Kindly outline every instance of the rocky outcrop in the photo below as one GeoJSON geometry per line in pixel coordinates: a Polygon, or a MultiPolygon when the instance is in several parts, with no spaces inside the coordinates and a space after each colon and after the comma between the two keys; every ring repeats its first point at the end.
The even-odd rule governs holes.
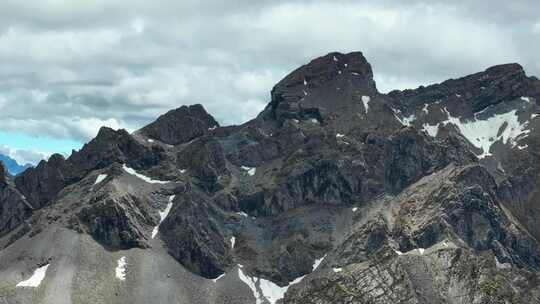
{"type": "Polygon", "coordinates": [[[189,106],[183,106],[177,109],[172,110],[161,116],[157,120],[137,132],[151,139],[156,139],[167,144],[175,145],[187,142],[208,133],[219,126],[218,122],[210,115],[206,111],[202,105],[198,104],[189,106]]]}
{"type": "Polygon", "coordinates": [[[7,176],[7,172],[1,161],[0,164],[0,238],[24,223],[24,221],[30,217],[33,208],[27,203],[25,198],[17,191],[12,183],[7,176]]]}

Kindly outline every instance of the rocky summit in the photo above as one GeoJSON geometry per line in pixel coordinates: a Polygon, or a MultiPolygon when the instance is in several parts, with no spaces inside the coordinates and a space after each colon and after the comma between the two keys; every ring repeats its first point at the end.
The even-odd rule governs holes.
{"type": "Polygon", "coordinates": [[[540,303],[540,80],[527,75],[519,64],[498,65],[479,73],[412,90],[395,91],[385,94],[378,92],[370,64],[359,51],[347,54],[331,53],[314,60],[290,73],[272,89],[268,105],[255,119],[238,126],[222,126],[199,104],[170,111],[134,133],[102,128],[96,138],[67,158],[58,154],[14,177],[0,164],[0,303],[19,304],[27,303],[76,304],[82,303],[299,304],[351,303],[410,304],[499,304],[540,303]]]}

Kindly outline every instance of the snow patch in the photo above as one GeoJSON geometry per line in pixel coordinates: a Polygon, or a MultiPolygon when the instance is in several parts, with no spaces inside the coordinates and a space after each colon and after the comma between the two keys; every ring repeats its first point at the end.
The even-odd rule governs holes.
{"type": "Polygon", "coordinates": [[[235,245],[236,238],[234,236],[230,238],[231,248],[234,249],[235,245]]]}
{"type": "Polygon", "coordinates": [[[50,264],[47,264],[47,265],[37,268],[34,272],[32,276],[28,279],[24,281],[19,282],[16,286],[17,287],[32,287],[34,288],[39,287],[44,278],[45,278],[47,270],[50,264]]]}
{"type": "Polygon", "coordinates": [[[127,267],[126,257],[124,256],[117,261],[117,266],[115,270],[115,274],[117,279],[121,281],[125,281],[126,277],[126,265],[127,267]]]}
{"type": "Polygon", "coordinates": [[[533,119],[537,117],[539,115],[537,114],[531,114],[531,119],[533,119]]]}
{"type": "Polygon", "coordinates": [[[424,104],[424,107],[423,105],[422,111],[426,113],[427,115],[429,112],[428,107],[429,105],[428,104],[424,104]]]}
{"type": "Polygon", "coordinates": [[[239,278],[251,289],[254,296],[256,300],[256,304],[262,304],[268,302],[271,304],[275,304],[279,300],[283,298],[286,292],[290,286],[298,283],[305,277],[303,276],[298,278],[288,284],[287,286],[281,287],[274,283],[268,280],[262,278],[254,277],[245,274],[242,270],[243,266],[238,264],[238,270],[239,278]]]}
{"type": "Polygon", "coordinates": [[[500,139],[505,144],[510,143],[512,147],[516,146],[516,139],[517,139],[529,133],[531,131],[525,129],[528,123],[528,122],[521,124],[519,121],[515,110],[505,113],[496,115],[487,119],[483,120],[474,119],[466,122],[461,122],[460,117],[454,117],[445,109],[443,110],[447,113],[448,119],[442,123],[446,124],[451,123],[455,125],[463,136],[472,144],[483,151],[478,157],[481,158],[491,155],[489,151],[492,144],[500,139]],[[504,130],[498,136],[499,130],[504,126],[504,130]]]}
{"type": "Polygon", "coordinates": [[[517,146],[518,149],[521,150],[528,148],[528,145],[526,144],[522,145],[517,146]]]}
{"type": "Polygon", "coordinates": [[[361,97],[364,107],[366,115],[368,113],[369,107],[370,97],[365,95],[361,97]]]}
{"type": "Polygon", "coordinates": [[[236,212],[236,214],[237,214],[244,217],[248,217],[248,215],[244,212],[236,212]]]}
{"type": "Polygon", "coordinates": [[[521,101],[522,100],[526,102],[530,103],[530,97],[521,97],[521,101]]]}
{"type": "Polygon", "coordinates": [[[436,137],[438,133],[439,124],[434,125],[430,125],[424,122],[422,130],[428,134],[428,135],[432,137],[436,137]]]}
{"type": "Polygon", "coordinates": [[[308,86],[306,85],[308,84],[306,79],[304,79],[303,82],[304,86],[308,86]]]}
{"type": "Polygon", "coordinates": [[[353,207],[352,210],[352,212],[355,212],[359,209],[357,207],[353,207]]]}
{"type": "Polygon", "coordinates": [[[147,140],[149,143],[153,143],[155,141],[152,139],[147,139],[147,140]]]}
{"type": "Polygon", "coordinates": [[[186,169],[181,169],[178,171],[182,174],[184,174],[186,171],[186,169]]]}
{"type": "Polygon", "coordinates": [[[320,122],[316,119],[314,118],[313,117],[310,121],[315,124],[318,124],[320,122]]]}
{"type": "Polygon", "coordinates": [[[399,256],[403,255],[403,252],[402,252],[398,250],[394,250],[396,254],[400,255],[399,256]]]}
{"type": "Polygon", "coordinates": [[[495,259],[496,267],[499,269],[508,269],[512,267],[510,263],[500,263],[498,259],[497,258],[496,256],[495,259]]]}
{"type": "Polygon", "coordinates": [[[217,129],[217,125],[215,125],[207,129],[210,131],[214,131],[213,130],[217,129]]]}
{"type": "Polygon", "coordinates": [[[425,249],[423,248],[419,248],[418,250],[421,256],[422,255],[423,255],[425,251],[425,249]]]}
{"type": "Polygon", "coordinates": [[[101,182],[107,178],[107,174],[100,174],[96,179],[94,185],[101,183],[101,182]]]}
{"type": "Polygon", "coordinates": [[[256,171],[256,168],[252,167],[242,166],[241,168],[248,173],[248,175],[252,176],[255,175],[256,171]]]}
{"type": "Polygon", "coordinates": [[[334,273],[337,273],[342,272],[342,268],[333,268],[334,273]]]}
{"type": "Polygon", "coordinates": [[[403,116],[401,110],[397,109],[392,109],[394,113],[395,118],[404,126],[410,126],[412,122],[416,121],[416,117],[413,113],[409,116],[403,116]]]}
{"type": "Polygon", "coordinates": [[[313,264],[312,269],[312,271],[315,271],[323,261],[326,257],[327,255],[325,254],[324,256],[319,259],[316,259],[313,264]]]}
{"type": "Polygon", "coordinates": [[[333,60],[336,62],[339,60],[334,56],[333,55],[333,60]]]}
{"type": "Polygon", "coordinates": [[[153,240],[157,234],[159,230],[159,227],[161,224],[169,214],[172,208],[173,202],[172,204],[173,199],[174,201],[175,195],[173,195],[169,197],[168,203],[164,211],[159,211],[160,219],[159,224],[153,228],[153,229],[151,237],[153,240]]]}
{"type": "Polygon", "coordinates": [[[217,278],[211,280],[215,283],[220,279],[226,275],[225,273],[222,274],[217,277],[217,278]]]}
{"type": "Polygon", "coordinates": [[[133,169],[129,167],[125,164],[123,164],[123,170],[129,174],[133,175],[139,178],[148,183],[162,184],[166,184],[170,182],[169,181],[165,181],[155,180],[151,178],[144,175],[138,173],[133,169]]]}
{"type": "Polygon", "coordinates": [[[346,136],[343,134],[337,133],[336,136],[336,138],[342,138],[346,136]]]}

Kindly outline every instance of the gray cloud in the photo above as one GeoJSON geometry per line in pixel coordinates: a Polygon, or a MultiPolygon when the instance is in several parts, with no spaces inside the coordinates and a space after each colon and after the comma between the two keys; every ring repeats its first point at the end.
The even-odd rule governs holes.
{"type": "Polygon", "coordinates": [[[491,1],[487,7],[485,1],[384,1],[244,1],[146,1],[140,0],[96,1],[45,0],[37,1],[6,0],[1,3],[0,19],[0,130],[85,141],[94,136],[101,124],[135,130],[170,109],[185,104],[201,103],[223,124],[241,123],[255,116],[268,102],[271,87],[290,71],[313,58],[335,50],[345,52],[361,50],[372,64],[379,89],[383,91],[413,87],[475,72],[496,64],[519,61],[529,74],[540,75],[540,62],[537,58],[540,48],[540,18],[536,16],[540,5],[537,1],[491,1]]]}

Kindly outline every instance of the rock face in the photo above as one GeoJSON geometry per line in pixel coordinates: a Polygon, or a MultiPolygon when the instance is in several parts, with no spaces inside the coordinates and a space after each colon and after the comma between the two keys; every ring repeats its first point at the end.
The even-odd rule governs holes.
{"type": "Polygon", "coordinates": [[[240,126],[221,127],[199,104],[170,111],[134,134],[102,128],[96,138],[66,159],[59,154],[14,178],[0,172],[0,298],[9,303],[81,303],[315,303],[396,303],[427,304],[540,303],[540,210],[538,206],[540,178],[540,120],[540,80],[527,76],[519,64],[500,65],[475,74],[416,89],[378,93],[371,66],[360,52],[346,54],[331,53],[316,59],[289,74],[272,89],[268,106],[254,119],[240,126]],[[17,288],[16,284],[47,263],[51,264],[43,285],[34,291],[17,288]]]}
{"type": "Polygon", "coordinates": [[[205,109],[199,104],[188,106],[183,106],[177,109],[172,110],[161,116],[154,122],[142,128],[139,132],[151,139],[156,139],[168,144],[175,145],[190,141],[197,137],[205,134],[220,126],[213,117],[207,113],[205,109]]]}

